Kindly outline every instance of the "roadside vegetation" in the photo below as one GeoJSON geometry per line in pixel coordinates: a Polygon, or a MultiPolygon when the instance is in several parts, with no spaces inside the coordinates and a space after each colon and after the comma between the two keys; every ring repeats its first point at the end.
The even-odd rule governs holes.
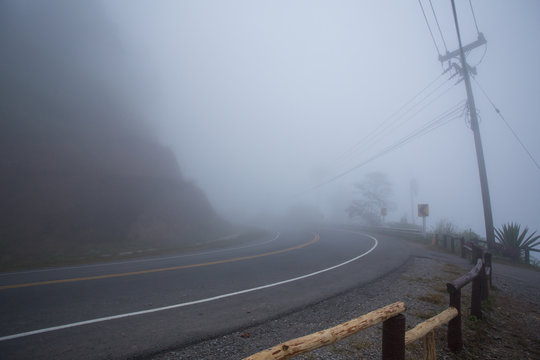
{"type": "MultiPolygon", "coordinates": [[[[528,226],[523,228],[520,224],[513,222],[509,222],[495,229],[495,247],[492,251],[493,255],[500,261],[508,261],[517,265],[521,265],[532,266],[536,268],[540,267],[540,262],[530,254],[534,252],[540,252],[535,248],[540,247],[540,235],[536,235],[536,231],[530,232],[528,226]]],[[[439,236],[450,236],[456,238],[463,238],[466,243],[472,243],[484,247],[487,240],[470,229],[466,230],[462,230],[449,219],[440,219],[433,229],[429,239],[435,234],[439,236]]]]}
{"type": "Polygon", "coordinates": [[[500,247],[500,250],[504,256],[510,257],[513,260],[518,262],[523,259],[529,264],[529,251],[539,245],[540,245],[540,235],[535,235],[536,231],[528,234],[529,229],[526,226],[522,231],[520,225],[514,222],[510,222],[507,224],[502,225],[499,229],[495,229],[496,239],[500,247]]]}
{"type": "Polygon", "coordinates": [[[45,249],[44,256],[33,256],[34,252],[24,257],[10,259],[9,254],[2,257],[0,264],[0,272],[35,269],[49,267],[77,265],[142,258],[165,255],[171,255],[211,249],[218,249],[242,244],[256,240],[266,235],[266,231],[254,228],[239,228],[230,230],[235,232],[218,237],[215,232],[204,234],[194,234],[190,241],[181,241],[163,246],[149,246],[145,244],[128,242],[123,244],[105,243],[86,251],[73,247],[64,252],[62,248],[51,254],[50,249],[45,249]]]}

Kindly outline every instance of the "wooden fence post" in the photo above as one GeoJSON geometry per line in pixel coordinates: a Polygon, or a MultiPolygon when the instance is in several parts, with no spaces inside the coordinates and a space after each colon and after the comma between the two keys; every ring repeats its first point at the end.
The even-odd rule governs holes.
{"type": "Polygon", "coordinates": [[[488,252],[487,251],[484,255],[485,266],[489,268],[488,281],[488,285],[490,289],[492,285],[492,271],[493,273],[492,266],[492,254],[488,252]]]}
{"type": "Polygon", "coordinates": [[[462,350],[463,345],[462,341],[461,322],[461,289],[456,289],[452,284],[448,283],[447,285],[447,289],[449,293],[449,306],[457,309],[459,314],[448,323],[447,341],[449,349],[454,352],[458,352],[462,350]]]}
{"type": "Polygon", "coordinates": [[[484,260],[483,259],[483,263],[479,276],[481,283],[481,300],[487,300],[489,296],[488,279],[486,272],[486,265],[484,260]]]}
{"type": "Polygon", "coordinates": [[[435,335],[433,330],[432,330],[425,336],[423,341],[424,345],[424,360],[436,360],[436,354],[435,335]]]}
{"type": "Polygon", "coordinates": [[[472,281],[471,307],[471,315],[475,316],[479,319],[482,319],[481,303],[482,295],[482,274],[477,275],[472,281]]]}
{"type": "Polygon", "coordinates": [[[465,247],[465,242],[464,237],[461,237],[460,240],[461,252],[461,256],[462,258],[466,258],[465,247]]]}
{"type": "Polygon", "coordinates": [[[398,315],[390,318],[383,322],[382,347],[382,360],[405,360],[405,317],[402,313],[398,315]]]}
{"type": "Polygon", "coordinates": [[[472,258],[471,260],[472,264],[476,264],[478,259],[481,258],[482,258],[482,248],[474,244],[472,246],[472,258]]]}

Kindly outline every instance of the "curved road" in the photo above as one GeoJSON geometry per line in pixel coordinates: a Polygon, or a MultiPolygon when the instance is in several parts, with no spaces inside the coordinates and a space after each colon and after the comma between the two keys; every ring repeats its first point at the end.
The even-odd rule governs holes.
{"type": "Polygon", "coordinates": [[[220,250],[122,262],[14,273],[0,273],[0,353],[4,359],[89,359],[122,358],[145,355],[176,347],[252,325],[294,310],[354,287],[374,280],[404,263],[409,258],[409,248],[402,242],[343,229],[322,228],[309,231],[292,231],[276,232],[249,244],[220,250]]]}

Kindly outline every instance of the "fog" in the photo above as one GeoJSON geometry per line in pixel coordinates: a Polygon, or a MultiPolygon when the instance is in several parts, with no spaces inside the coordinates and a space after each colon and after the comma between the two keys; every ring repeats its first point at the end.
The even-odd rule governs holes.
{"type": "MultiPolygon", "coordinates": [[[[122,51],[123,67],[129,68],[129,78],[114,82],[139,116],[151,124],[161,142],[173,149],[184,176],[198,184],[218,212],[231,221],[248,222],[289,214],[292,207],[307,206],[316,209],[330,222],[348,221],[346,210],[355,195],[354,184],[369,172],[385,172],[394,187],[394,206],[386,221],[416,221],[416,203],[430,204],[429,228],[440,219],[448,219],[460,227],[485,235],[481,195],[473,137],[463,110],[465,87],[451,71],[441,76],[448,64],[441,65],[418,1],[176,1],[103,1],[111,25],[110,40],[122,51]],[[395,148],[393,146],[450,109],[455,109],[453,121],[432,124],[437,127],[395,148]],[[410,182],[418,183],[418,193],[411,205],[410,182]],[[425,92],[413,98],[431,83],[425,92]]],[[[468,52],[468,63],[478,66],[476,79],[536,160],[540,161],[539,123],[540,70],[538,66],[540,23],[540,3],[534,0],[506,1],[472,1],[479,29],[485,36],[488,44],[468,52]]],[[[495,225],[514,220],[535,230],[540,228],[540,171],[473,80],[473,89],[478,109],[495,225]]],[[[433,3],[448,51],[453,51],[458,45],[449,1],[433,3]]],[[[468,0],[456,0],[464,45],[477,39],[477,32],[468,0]]],[[[447,52],[427,2],[424,6],[440,53],[447,52]]]]}
{"type": "MultiPolygon", "coordinates": [[[[410,180],[419,183],[415,203],[430,203],[429,225],[433,227],[438,219],[447,218],[462,228],[484,234],[483,214],[473,136],[464,115],[373,160],[364,163],[466,98],[464,85],[455,78],[446,83],[452,72],[446,74],[428,90],[441,86],[435,94],[373,137],[376,129],[403,106],[444,71],[418,2],[297,1],[293,2],[204,1],[106,2],[105,6],[128,53],[141,64],[152,96],[140,109],[158,128],[162,141],[173,148],[185,175],[197,182],[220,213],[232,219],[247,220],[277,214],[296,204],[313,205],[330,221],[346,221],[346,209],[354,195],[353,184],[372,171],[385,172],[394,185],[395,207],[386,219],[398,221],[404,216],[411,222],[410,180]],[[354,168],[344,176],[332,179],[354,168]]],[[[538,110],[540,90],[540,70],[537,65],[540,43],[534,39],[540,32],[540,3],[533,1],[473,1],[477,24],[489,43],[468,53],[468,62],[478,67],[477,80],[536,160],[540,157],[538,110]]],[[[495,227],[510,220],[539,229],[540,171],[473,81],[486,160],[495,227]]],[[[436,2],[435,9],[448,51],[458,48],[450,3],[436,2]]],[[[464,45],[478,39],[474,19],[467,1],[456,1],[464,45]]],[[[441,54],[446,50],[428,6],[424,7],[441,54]]]]}

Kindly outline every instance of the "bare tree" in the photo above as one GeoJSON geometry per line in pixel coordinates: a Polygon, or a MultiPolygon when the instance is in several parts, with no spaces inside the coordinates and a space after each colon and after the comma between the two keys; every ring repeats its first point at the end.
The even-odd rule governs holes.
{"type": "Polygon", "coordinates": [[[350,218],[360,218],[369,223],[376,224],[380,222],[381,209],[385,208],[389,211],[395,206],[391,201],[393,194],[393,187],[385,173],[379,172],[373,172],[365,175],[362,181],[357,183],[354,185],[357,189],[360,195],[359,199],[354,199],[351,204],[347,209],[348,214],[350,218]]]}

